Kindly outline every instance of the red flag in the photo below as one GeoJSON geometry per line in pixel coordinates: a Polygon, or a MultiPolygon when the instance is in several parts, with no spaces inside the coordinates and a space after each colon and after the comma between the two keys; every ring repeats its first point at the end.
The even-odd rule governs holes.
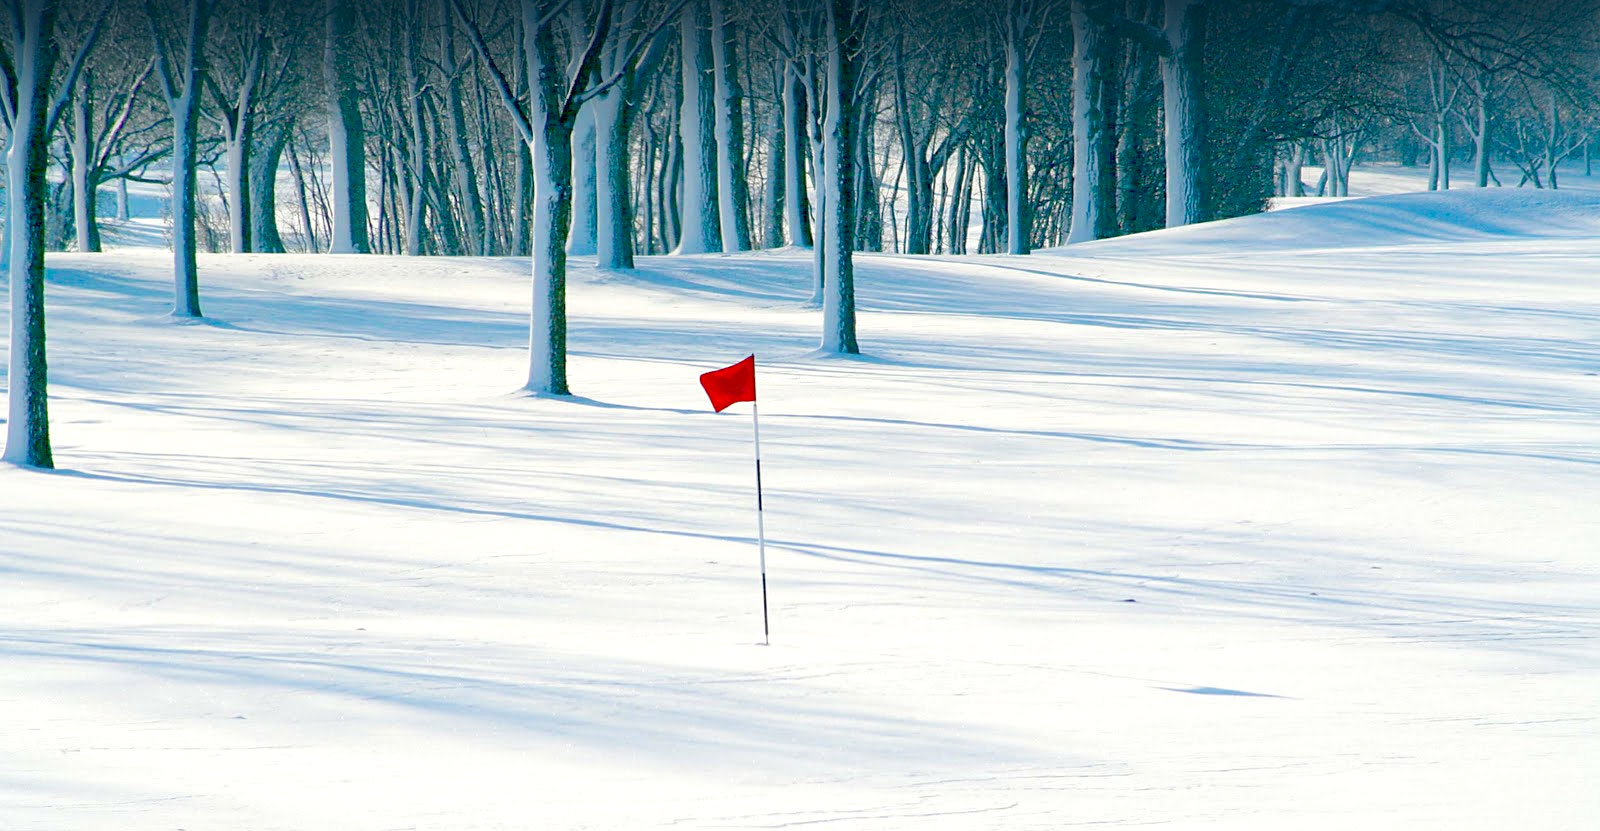
{"type": "Polygon", "coordinates": [[[752,355],[741,361],[728,367],[701,374],[700,381],[706,392],[715,411],[720,412],[732,404],[739,402],[756,400],[755,356],[752,355]]]}

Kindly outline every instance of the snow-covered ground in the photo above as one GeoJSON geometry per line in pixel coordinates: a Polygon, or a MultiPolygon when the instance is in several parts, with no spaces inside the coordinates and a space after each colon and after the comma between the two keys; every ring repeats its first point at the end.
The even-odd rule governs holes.
{"type": "MultiPolygon", "coordinates": [[[[1391,162],[1358,163],[1351,172],[1350,197],[1364,197],[1428,191],[1428,165],[1406,166],[1391,162]]],[[[1586,174],[1583,162],[1569,160],[1559,167],[1558,189],[1579,192],[1600,191],[1600,173],[1586,174]]],[[[1494,168],[1501,185],[1490,185],[1496,188],[1517,188],[1522,175],[1514,165],[1498,160],[1494,168]]],[[[1458,162],[1451,172],[1451,189],[1475,189],[1473,169],[1470,162],[1463,164],[1458,162]]],[[[1321,166],[1305,166],[1302,172],[1302,179],[1308,191],[1314,192],[1321,173],[1321,166]]],[[[1317,200],[1316,196],[1289,200],[1296,205],[1306,200],[1317,200]]],[[[1530,182],[1524,189],[1535,189],[1530,182]]]]}
{"type": "Polygon", "coordinates": [[[1287,829],[1588,829],[1600,824],[1600,564],[1600,196],[1500,189],[1355,200],[1013,258],[859,258],[863,359],[816,358],[806,253],[644,259],[638,273],[573,275],[573,401],[521,397],[528,292],[524,261],[285,255],[201,257],[206,326],[168,323],[170,255],[155,250],[52,256],[49,292],[56,474],[0,471],[0,829],[1065,828],[1083,825],[1287,829]],[[710,414],[695,375],[758,352],[774,643],[760,642],[748,409],[710,414]]]}

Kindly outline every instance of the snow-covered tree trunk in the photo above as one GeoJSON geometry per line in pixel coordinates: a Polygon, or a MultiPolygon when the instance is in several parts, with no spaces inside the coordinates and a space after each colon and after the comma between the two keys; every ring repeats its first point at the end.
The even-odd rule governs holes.
{"type": "Polygon", "coordinates": [[[826,247],[830,225],[826,219],[830,192],[827,184],[825,122],[827,107],[826,78],[818,79],[816,55],[807,55],[802,74],[807,92],[807,133],[810,150],[812,177],[814,192],[810,200],[814,238],[812,251],[813,267],[813,292],[810,303],[819,307],[823,305],[827,271],[826,264],[826,247]]]}
{"type": "Polygon", "coordinates": [[[74,206],[74,224],[76,247],[79,252],[101,252],[101,243],[96,214],[96,193],[98,182],[95,169],[96,155],[93,118],[94,88],[92,73],[84,72],[82,85],[73,99],[73,114],[69,147],[72,163],[72,175],[74,206]]]}
{"type": "MultiPolygon", "coordinates": [[[[533,297],[530,326],[528,392],[553,395],[570,395],[567,378],[566,256],[573,202],[572,165],[574,125],[578,117],[575,103],[567,98],[569,81],[559,58],[553,25],[539,26],[539,18],[548,2],[522,0],[524,54],[530,86],[527,135],[534,191],[531,232],[533,297]]],[[[580,20],[571,20],[569,36],[580,45],[584,35],[580,20]]],[[[582,79],[596,67],[580,64],[575,72],[582,79]]],[[[603,43],[604,32],[594,35],[603,43]]]]}
{"type": "Polygon", "coordinates": [[[173,317],[197,318],[202,316],[199,299],[196,257],[196,239],[198,124],[205,71],[205,43],[213,11],[218,0],[187,0],[180,22],[181,42],[169,43],[159,11],[154,5],[147,6],[162,87],[170,111],[173,134],[172,151],[171,208],[175,287],[173,317]]]}
{"type": "Polygon", "coordinates": [[[1438,190],[1439,180],[1439,158],[1435,142],[1431,138],[1426,142],[1428,147],[1429,171],[1427,190],[1432,191],[1438,190]]]}
{"type": "Polygon", "coordinates": [[[220,105],[225,157],[225,186],[229,224],[230,250],[234,253],[253,252],[251,215],[252,209],[249,171],[252,161],[258,90],[263,71],[263,54],[267,47],[264,27],[258,25],[240,37],[241,71],[238,88],[233,91],[231,100],[221,101],[222,95],[219,87],[213,82],[212,90],[220,105]]]}
{"type": "Polygon", "coordinates": [[[1305,197],[1305,190],[1303,180],[1303,169],[1306,153],[1304,145],[1296,142],[1291,148],[1285,171],[1285,190],[1284,195],[1291,197],[1305,197]]]}
{"type": "Polygon", "coordinates": [[[595,111],[592,105],[585,105],[580,112],[573,132],[572,153],[572,220],[567,249],[569,255],[590,255],[596,253],[597,235],[598,172],[596,156],[598,136],[595,111]]]}
{"type": "Polygon", "coordinates": [[[1161,61],[1165,126],[1166,188],[1166,225],[1176,227],[1202,221],[1206,218],[1207,204],[1206,115],[1202,89],[1205,18],[1204,0],[1165,0],[1164,28],[1171,54],[1161,61]]]}
{"type": "Polygon", "coordinates": [[[366,171],[365,137],[349,44],[353,29],[353,0],[328,0],[326,10],[327,35],[324,51],[324,72],[327,89],[331,225],[330,253],[370,253],[365,180],[366,171]]]}
{"type": "Polygon", "coordinates": [[[44,297],[44,208],[49,139],[47,125],[51,80],[56,58],[52,41],[55,4],[49,0],[19,0],[12,5],[12,34],[7,71],[11,83],[3,102],[11,129],[6,151],[7,229],[10,316],[6,442],[0,460],[22,466],[50,469],[54,466],[49,432],[44,297]]]}
{"type": "Polygon", "coordinates": [[[826,10],[826,107],[823,128],[824,143],[823,176],[823,315],[822,352],[850,354],[859,353],[856,335],[853,272],[855,225],[854,152],[857,117],[855,97],[861,39],[857,17],[859,0],[828,0],[826,10]]]}
{"type": "MultiPolygon", "coordinates": [[[[529,342],[529,370],[525,388],[530,392],[560,395],[569,394],[566,372],[566,325],[565,302],[566,238],[571,216],[571,134],[563,124],[551,130],[551,118],[541,118],[546,127],[535,132],[535,141],[530,145],[534,191],[532,211],[532,264],[533,294],[529,342]]],[[[543,116],[535,106],[535,118],[543,116]]]]}
{"type": "Polygon", "coordinates": [[[230,251],[234,253],[248,253],[252,251],[250,217],[250,190],[248,186],[248,173],[251,144],[250,128],[247,122],[238,127],[236,133],[224,141],[225,155],[225,185],[228,196],[227,205],[229,224],[230,251]]]}
{"type": "Polygon", "coordinates": [[[705,0],[690,0],[683,10],[679,23],[682,93],[679,127],[683,151],[680,238],[676,253],[691,254],[721,251],[720,216],[716,187],[717,166],[716,162],[714,86],[710,38],[707,29],[705,0]]]}
{"type": "MultiPolygon", "coordinates": [[[[588,16],[569,15],[562,41],[571,45],[570,59],[563,59],[551,16],[563,8],[562,0],[521,0],[521,64],[525,65],[530,88],[524,104],[494,60],[482,34],[474,24],[466,26],[479,60],[486,66],[517,131],[528,148],[534,195],[531,213],[532,261],[532,295],[529,343],[529,368],[525,389],[536,394],[570,395],[567,381],[566,244],[571,223],[573,130],[581,103],[603,92],[596,85],[601,56],[612,32],[613,0],[596,0],[588,16]]],[[[462,0],[449,0],[458,19],[469,22],[462,0]]]]}
{"type": "Polygon", "coordinates": [[[1110,172],[1114,138],[1108,130],[1105,89],[1111,81],[1107,78],[1106,41],[1103,24],[1091,16],[1090,0],[1073,0],[1071,11],[1073,33],[1072,114],[1073,138],[1072,217],[1069,230],[1068,244],[1091,241],[1108,235],[1108,225],[1114,220],[1107,178],[1110,172]]]}
{"type": "Polygon", "coordinates": [[[805,155],[802,149],[803,134],[799,78],[796,63],[792,60],[785,63],[782,95],[785,211],[786,236],[791,245],[810,248],[813,243],[806,202],[807,187],[805,169],[805,155]]]}
{"type": "Polygon", "coordinates": [[[726,20],[722,0],[709,0],[711,27],[710,40],[713,58],[714,121],[717,149],[717,195],[722,251],[742,251],[751,248],[748,203],[748,182],[744,167],[743,95],[738,78],[737,53],[733,28],[726,20]]]}
{"type": "Polygon", "coordinates": [[[1005,86],[1005,112],[1004,135],[1005,148],[1007,224],[1006,232],[1007,254],[1024,255],[1030,252],[1030,226],[1025,195],[1027,188],[1025,147],[1027,139],[1024,105],[1024,95],[1026,83],[1025,48],[1025,33],[1029,24],[1026,0],[1010,0],[1004,24],[1005,86]]]}

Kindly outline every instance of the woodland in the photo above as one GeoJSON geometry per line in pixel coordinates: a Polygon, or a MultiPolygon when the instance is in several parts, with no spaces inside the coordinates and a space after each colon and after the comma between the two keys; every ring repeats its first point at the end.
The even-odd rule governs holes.
{"type": "Polygon", "coordinates": [[[795,245],[812,249],[823,351],[856,353],[853,253],[1008,254],[1259,212],[1273,196],[1344,195],[1358,158],[1428,166],[1430,190],[1472,185],[1558,188],[1561,163],[1591,157],[1600,114],[1595,95],[1600,3],[1473,0],[763,0],[329,0],[325,5],[262,0],[9,0],[3,60],[8,265],[13,306],[9,459],[45,465],[43,252],[101,250],[101,222],[126,218],[130,181],[165,186],[176,318],[202,317],[197,252],[530,256],[534,288],[527,389],[566,395],[565,258],[592,255],[601,269],[631,269],[636,255],[730,252],[795,245]]]}

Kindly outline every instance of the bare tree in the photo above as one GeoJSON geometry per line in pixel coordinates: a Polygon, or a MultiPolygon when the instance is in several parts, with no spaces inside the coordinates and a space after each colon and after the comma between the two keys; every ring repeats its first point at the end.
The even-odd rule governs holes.
{"type": "MultiPolygon", "coordinates": [[[[518,99],[505,72],[501,70],[479,28],[467,14],[461,0],[449,0],[467,30],[477,56],[489,70],[502,101],[530,152],[535,195],[532,220],[534,296],[530,330],[530,363],[526,389],[537,394],[569,395],[566,368],[566,240],[571,218],[572,132],[581,106],[621,81],[620,73],[602,78],[599,72],[600,56],[616,25],[613,0],[591,0],[582,19],[567,17],[567,27],[556,25],[568,0],[520,0],[522,39],[519,59],[525,63],[530,89],[526,104],[518,99]]],[[[631,67],[639,56],[636,52],[619,63],[631,67]]],[[[651,33],[665,25],[666,17],[650,28],[651,33]]]]}
{"type": "Polygon", "coordinates": [[[198,121],[201,108],[205,71],[205,44],[212,16],[220,0],[145,0],[146,13],[155,51],[158,76],[170,112],[173,131],[172,150],[171,207],[175,286],[173,317],[197,318],[202,316],[197,275],[195,237],[198,155],[198,121]]]}

